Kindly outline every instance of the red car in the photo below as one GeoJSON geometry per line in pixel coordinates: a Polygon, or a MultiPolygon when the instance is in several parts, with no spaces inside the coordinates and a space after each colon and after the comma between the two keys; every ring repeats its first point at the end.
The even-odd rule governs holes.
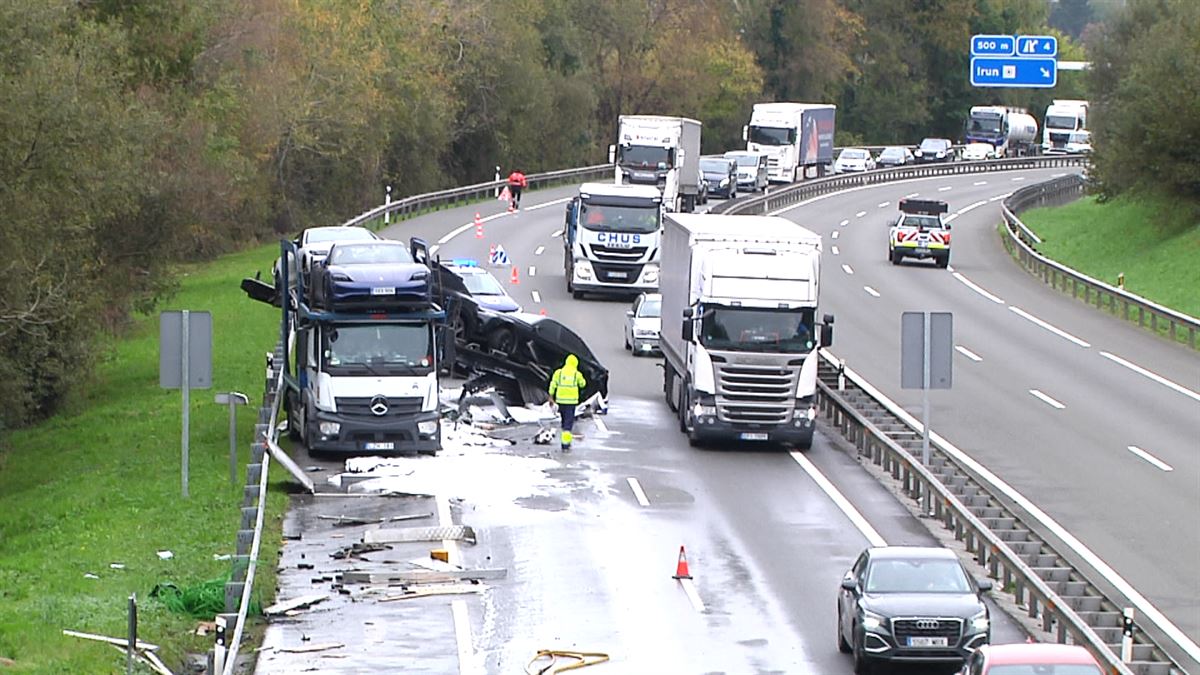
{"type": "Polygon", "coordinates": [[[1050,643],[1013,643],[1015,644],[985,645],[980,647],[968,660],[962,671],[962,675],[1104,675],[1104,671],[1088,651],[1081,646],[1050,643]]]}

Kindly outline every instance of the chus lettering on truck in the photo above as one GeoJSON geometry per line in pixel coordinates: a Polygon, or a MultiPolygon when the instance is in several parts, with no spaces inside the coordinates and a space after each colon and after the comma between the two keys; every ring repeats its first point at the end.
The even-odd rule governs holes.
{"type": "Polygon", "coordinates": [[[596,235],[596,243],[602,243],[613,244],[636,245],[641,244],[641,235],[634,233],[604,232],[598,232],[596,235]]]}

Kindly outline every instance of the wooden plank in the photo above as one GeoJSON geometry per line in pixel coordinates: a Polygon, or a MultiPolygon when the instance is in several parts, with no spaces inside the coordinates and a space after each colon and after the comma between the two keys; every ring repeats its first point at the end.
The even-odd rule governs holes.
{"type": "Polygon", "coordinates": [[[307,653],[331,650],[344,647],[344,643],[318,643],[316,644],[296,647],[284,648],[277,648],[276,651],[287,653],[307,653]]]}
{"type": "Polygon", "coordinates": [[[347,571],[342,574],[342,582],[348,584],[407,584],[440,583],[475,580],[500,580],[506,578],[507,572],[506,568],[487,568],[471,570],[447,570],[443,571],[423,570],[416,570],[393,572],[377,572],[347,571]]]}
{"type": "Polygon", "coordinates": [[[327,593],[303,596],[287,601],[280,602],[264,609],[264,614],[268,616],[282,614],[291,610],[307,607],[318,603],[328,599],[330,595],[327,593]]]}
{"type": "MultiPolygon", "coordinates": [[[[116,638],[100,635],[81,632],[67,629],[63,629],[63,634],[74,637],[96,641],[106,642],[123,648],[128,646],[128,639],[116,638]]],[[[155,651],[160,648],[156,645],[139,641],[135,643],[137,649],[155,651]]]]}

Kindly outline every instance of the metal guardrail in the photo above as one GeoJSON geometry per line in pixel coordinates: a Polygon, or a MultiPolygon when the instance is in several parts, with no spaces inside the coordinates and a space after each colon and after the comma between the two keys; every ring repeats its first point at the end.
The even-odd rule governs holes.
{"type": "MultiPolygon", "coordinates": [[[[494,199],[497,191],[506,185],[505,179],[411,196],[372,208],[344,222],[342,226],[365,226],[388,215],[395,215],[403,219],[433,208],[452,207],[487,199],[494,199]]],[[[582,182],[593,178],[612,177],[614,169],[612,164],[603,164],[527,175],[528,190],[544,188],[567,183],[582,182]]]]}
{"type": "Polygon", "coordinates": [[[873,462],[898,481],[903,492],[925,510],[958,540],[991,577],[1000,581],[997,591],[1010,593],[1018,606],[1024,606],[1029,617],[1039,621],[1042,630],[1055,636],[1056,642],[1078,644],[1088,649],[1109,672],[1124,674],[1166,672],[1144,666],[1135,670],[1121,661],[1100,636],[1072,607],[1072,601],[1059,594],[1003,539],[990,527],[934,472],[954,461],[938,439],[932,441],[936,453],[928,467],[895,440],[897,424],[903,424],[919,448],[919,424],[850,369],[823,350],[824,377],[819,380],[818,404],[823,414],[856,448],[860,456],[873,462]],[[889,415],[865,414],[859,399],[866,396],[889,415]],[[849,391],[825,382],[840,375],[850,386],[849,391]]]}
{"type": "Polygon", "coordinates": [[[1085,181],[1080,175],[1070,175],[1019,189],[1003,202],[1002,211],[1008,235],[1005,239],[1005,246],[1025,269],[1055,289],[1066,292],[1092,306],[1123,318],[1159,334],[1164,330],[1172,341],[1185,343],[1197,350],[1197,334],[1200,330],[1200,319],[1163,306],[1142,297],[1088,276],[1043,256],[1035,248],[1043,241],[1021,221],[1017,214],[1031,208],[1059,205],[1079,198],[1085,190],[1085,181]]]}

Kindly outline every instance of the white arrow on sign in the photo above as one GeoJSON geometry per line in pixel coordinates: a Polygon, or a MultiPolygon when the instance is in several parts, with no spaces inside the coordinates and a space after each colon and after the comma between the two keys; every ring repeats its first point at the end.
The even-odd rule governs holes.
{"type": "Polygon", "coordinates": [[[1040,68],[1040,71],[1043,78],[1049,78],[1050,76],[1050,72],[1045,68],[1040,68]]]}

